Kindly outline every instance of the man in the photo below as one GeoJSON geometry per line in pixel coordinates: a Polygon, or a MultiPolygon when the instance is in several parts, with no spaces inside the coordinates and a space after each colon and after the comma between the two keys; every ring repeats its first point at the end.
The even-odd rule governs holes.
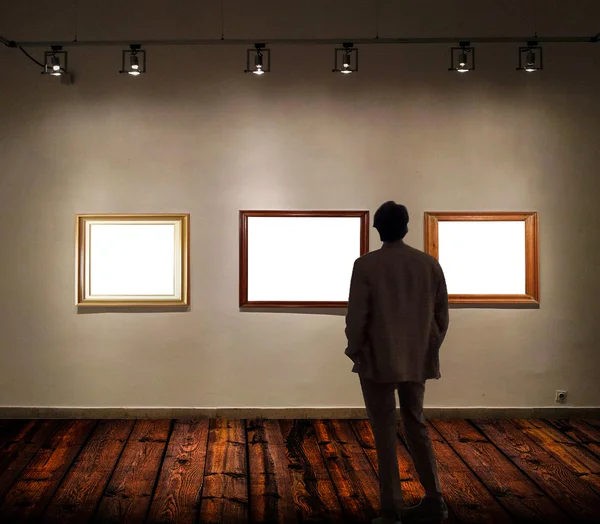
{"type": "Polygon", "coordinates": [[[425,380],[440,378],[439,363],[439,350],[447,331],[449,321],[447,291],[443,271],[435,258],[405,244],[403,239],[408,230],[409,216],[405,207],[389,200],[375,212],[374,224],[383,243],[382,249],[367,254],[356,260],[352,275],[348,308],[346,319],[347,355],[354,363],[352,371],[358,373],[367,411],[374,434],[378,458],[381,511],[382,516],[374,520],[374,524],[400,522],[400,518],[420,522],[444,520],[449,515],[440,487],[435,459],[423,412],[425,380]],[[405,437],[413,461],[426,495],[417,506],[403,510],[396,450],[397,438],[395,393],[397,389],[405,437]]]}

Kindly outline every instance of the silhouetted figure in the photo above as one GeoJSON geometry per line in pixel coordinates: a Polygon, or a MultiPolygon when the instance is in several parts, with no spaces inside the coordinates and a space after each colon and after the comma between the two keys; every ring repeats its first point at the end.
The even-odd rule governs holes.
{"type": "Polygon", "coordinates": [[[442,496],[435,459],[423,412],[425,380],[440,378],[439,361],[439,350],[448,329],[448,295],[443,271],[435,258],[405,244],[403,239],[408,230],[409,215],[405,207],[389,200],[375,212],[374,224],[383,243],[382,248],[357,259],[353,269],[346,323],[347,348],[345,353],[354,363],[352,371],[358,373],[368,414],[374,434],[378,456],[381,516],[372,522],[377,523],[399,522],[401,517],[411,522],[438,521],[447,518],[447,507],[442,496]],[[426,493],[419,505],[403,510],[396,448],[397,442],[397,428],[395,394],[397,389],[404,433],[412,459],[426,493]]]}

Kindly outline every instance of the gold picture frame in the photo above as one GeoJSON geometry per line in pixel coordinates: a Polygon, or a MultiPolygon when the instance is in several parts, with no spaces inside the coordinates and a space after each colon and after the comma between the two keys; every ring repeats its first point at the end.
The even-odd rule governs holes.
{"type": "Polygon", "coordinates": [[[425,212],[424,219],[424,251],[438,259],[446,276],[450,304],[510,305],[540,304],[539,252],[539,217],[537,212],[425,212]]]}
{"type": "Polygon", "coordinates": [[[149,306],[188,307],[190,299],[189,278],[189,214],[77,214],[76,222],[76,305],[84,307],[93,306],[116,307],[149,306]]]}

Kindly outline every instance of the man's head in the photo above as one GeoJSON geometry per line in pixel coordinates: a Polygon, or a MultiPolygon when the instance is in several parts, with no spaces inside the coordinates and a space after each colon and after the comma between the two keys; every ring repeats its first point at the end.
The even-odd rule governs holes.
{"type": "Polygon", "coordinates": [[[409,217],[408,212],[405,206],[397,204],[393,201],[388,201],[380,206],[376,212],[374,218],[374,227],[378,230],[382,242],[391,242],[397,240],[403,239],[408,231],[408,227],[409,217]]]}

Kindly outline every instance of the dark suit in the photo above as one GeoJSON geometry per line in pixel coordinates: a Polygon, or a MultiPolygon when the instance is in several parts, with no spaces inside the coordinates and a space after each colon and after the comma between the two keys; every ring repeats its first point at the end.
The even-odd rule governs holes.
{"type": "Polygon", "coordinates": [[[442,269],[435,258],[409,246],[401,240],[384,244],[381,249],[367,254],[356,260],[353,270],[346,323],[347,346],[346,353],[354,362],[353,371],[359,374],[364,399],[375,437],[378,457],[381,506],[383,514],[392,517],[400,512],[401,504],[400,482],[396,452],[396,407],[394,393],[398,389],[402,420],[410,453],[428,496],[438,498],[442,497],[435,461],[423,413],[425,379],[440,379],[439,350],[447,331],[449,322],[447,289],[442,269]]]}
{"type": "Polygon", "coordinates": [[[405,244],[402,240],[385,244],[381,249],[367,254],[356,260],[353,270],[346,323],[346,333],[348,340],[347,354],[356,364],[353,370],[365,378],[378,382],[420,381],[440,378],[439,363],[439,350],[448,329],[448,302],[446,285],[442,269],[435,258],[405,244]]]}

